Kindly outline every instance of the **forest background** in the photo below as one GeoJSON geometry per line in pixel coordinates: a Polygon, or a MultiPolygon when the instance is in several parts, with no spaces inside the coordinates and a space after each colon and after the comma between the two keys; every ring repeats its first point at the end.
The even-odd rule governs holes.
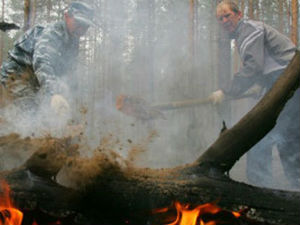
{"type": "MultiPolygon", "coordinates": [[[[233,73],[237,71],[240,65],[239,58],[233,41],[228,40],[226,36],[222,34],[215,18],[215,10],[218,0],[89,0],[85,1],[94,7],[96,14],[95,19],[97,25],[89,30],[87,35],[81,38],[78,71],[74,73],[70,82],[73,92],[72,106],[75,118],[85,123],[86,145],[90,146],[91,152],[86,152],[87,156],[92,154],[92,149],[102,144],[108,145],[125,157],[130,157],[130,150],[135,149],[135,165],[158,168],[175,166],[194,161],[217,137],[224,121],[228,127],[233,126],[258,100],[244,99],[220,105],[206,105],[190,108],[172,110],[164,112],[165,119],[153,120],[149,122],[140,121],[123,114],[114,107],[117,96],[124,94],[141,97],[149,103],[163,103],[197,98],[204,99],[222,83],[230,79],[233,73]],[[87,109],[83,115],[82,108],[87,109]]],[[[52,23],[62,19],[64,10],[70,0],[1,0],[0,4],[2,21],[13,22],[21,27],[20,31],[0,32],[0,62],[4,62],[13,43],[22,33],[34,25],[52,23]]],[[[242,0],[237,2],[245,17],[262,21],[274,27],[292,39],[299,48],[299,7],[298,0],[242,0]]],[[[285,182],[277,152],[274,150],[273,161],[274,172],[278,177],[278,183],[272,187],[285,189],[285,182]]],[[[247,181],[245,177],[245,155],[230,173],[237,180],[247,181]]],[[[31,134],[33,128],[18,121],[17,131],[25,136],[31,134]]]]}

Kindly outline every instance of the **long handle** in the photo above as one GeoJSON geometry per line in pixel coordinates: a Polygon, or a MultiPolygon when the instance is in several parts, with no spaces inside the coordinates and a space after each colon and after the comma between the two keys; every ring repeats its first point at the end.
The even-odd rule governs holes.
{"type": "MultiPolygon", "coordinates": [[[[191,107],[196,106],[210,104],[212,103],[210,99],[207,97],[208,98],[200,99],[193,99],[181,101],[176,101],[167,103],[155,104],[150,107],[152,107],[159,110],[171,110],[181,108],[191,107]]],[[[253,94],[248,94],[237,97],[225,97],[224,101],[228,101],[241,99],[245,98],[254,97],[253,94]]]]}
{"type": "Polygon", "coordinates": [[[181,101],[177,101],[166,103],[164,103],[152,105],[153,108],[160,110],[170,110],[174,109],[190,107],[207,104],[211,102],[209,98],[204,98],[206,99],[194,99],[181,101]]]}

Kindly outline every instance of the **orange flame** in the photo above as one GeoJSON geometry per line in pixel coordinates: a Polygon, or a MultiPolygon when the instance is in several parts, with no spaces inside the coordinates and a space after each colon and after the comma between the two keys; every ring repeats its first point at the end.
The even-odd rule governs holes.
{"type": "Polygon", "coordinates": [[[0,225],[21,225],[23,218],[23,213],[14,207],[11,201],[10,196],[10,188],[8,184],[4,181],[1,181],[0,184],[4,195],[0,196],[0,225]]]}
{"type": "MultiPolygon", "coordinates": [[[[190,209],[190,205],[188,204],[182,204],[178,202],[175,202],[175,207],[177,212],[177,216],[175,221],[165,225],[216,225],[218,221],[213,221],[215,220],[205,222],[202,217],[205,213],[206,214],[214,215],[221,212],[225,212],[227,211],[223,210],[216,205],[212,203],[208,203],[201,205],[198,206],[192,209],[190,209]]],[[[169,210],[169,208],[161,208],[163,209],[158,209],[154,210],[154,213],[160,213],[165,212],[169,210]]],[[[230,212],[233,218],[238,218],[242,215],[238,212],[230,212]]]]}

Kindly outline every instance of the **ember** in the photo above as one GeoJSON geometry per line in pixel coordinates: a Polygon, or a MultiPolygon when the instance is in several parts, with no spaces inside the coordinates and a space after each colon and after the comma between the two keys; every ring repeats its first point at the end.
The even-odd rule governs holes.
{"type": "MultiPolygon", "coordinates": [[[[212,203],[208,203],[198,206],[192,209],[189,204],[182,204],[178,202],[175,202],[175,207],[177,212],[177,216],[174,222],[169,223],[166,225],[206,225],[229,224],[235,224],[236,220],[242,215],[238,212],[231,212],[224,210],[220,208],[216,205],[212,203]]],[[[165,213],[172,208],[164,208],[160,209],[154,210],[154,213],[165,213]]]]}
{"type": "Polygon", "coordinates": [[[9,186],[6,182],[2,181],[1,183],[1,187],[3,192],[2,196],[0,196],[0,225],[21,225],[23,217],[23,213],[19,210],[14,207],[10,198],[10,190],[9,186]]]}

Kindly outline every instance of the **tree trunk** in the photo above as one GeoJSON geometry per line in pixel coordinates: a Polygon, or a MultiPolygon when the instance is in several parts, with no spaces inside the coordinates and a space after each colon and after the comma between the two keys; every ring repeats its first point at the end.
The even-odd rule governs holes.
{"type": "Polygon", "coordinates": [[[284,33],[284,19],[283,15],[284,17],[283,8],[283,2],[282,0],[278,0],[278,6],[279,10],[278,8],[279,20],[279,28],[278,30],[282,33],[284,33]]]}
{"type": "Polygon", "coordinates": [[[292,16],[292,20],[291,35],[291,39],[296,46],[298,45],[298,0],[292,0],[291,2],[292,16]]]}
{"type": "Polygon", "coordinates": [[[190,0],[189,14],[189,48],[191,59],[191,60],[194,64],[194,59],[195,41],[195,2],[194,0],[190,0]]]}
{"type": "MultiPolygon", "coordinates": [[[[267,224],[294,225],[299,224],[298,217],[300,205],[300,193],[274,190],[255,187],[233,181],[223,173],[229,171],[238,159],[269,132],[274,126],[281,110],[300,84],[300,55],[298,51],[292,62],[271,89],[257,105],[232,128],[224,131],[216,141],[194,163],[175,168],[165,169],[141,169],[123,166],[116,154],[105,153],[103,149],[97,150],[93,158],[87,159],[82,159],[75,156],[71,157],[73,153],[72,146],[68,146],[68,140],[51,139],[28,160],[21,169],[2,173],[2,177],[8,181],[13,191],[13,197],[21,208],[39,210],[55,216],[64,216],[78,213],[101,222],[105,218],[113,224],[119,224],[125,221],[132,224],[146,224],[148,220],[147,213],[153,209],[169,205],[173,201],[178,201],[186,203],[201,204],[218,200],[218,205],[231,210],[241,206],[253,208],[255,212],[253,218],[265,221],[269,223],[245,223],[249,224],[267,224]],[[65,164],[60,173],[65,174],[62,181],[75,189],[68,189],[50,181],[49,177],[53,176],[65,164]]],[[[22,143],[22,148],[26,149],[25,143],[32,146],[37,141],[26,138],[22,143]]]]}
{"type": "Polygon", "coordinates": [[[291,14],[289,1],[283,1],[285,10],[287,15],[287,26],[289,29],[290,31],[291,23],[290,25],[291,18],[291,14]]]}
{"type": "Polygon", "coordinates": [[[23,30],[25,31],[29,29],[30,25],[30,0],[24,0],[24,25],[23,30]]]}
{"type": "Polygon", "coordinates": [[[260,3],[259,5],[259,0],[255,0],[256,15],[255,19],[256,17],[256,20],[260,20],[260,6],[259,8],[260,3]]]}
{"type": "Polygon", "coordinates": [[[254,11],[253,4],[253,0],[249,0],[248,2],[249,16],[250,19],[254,19],[254,11]]]}
{"type": "Polygon", "coordinates": [[[36,12],[36,8],[37,0],[25,0],[24,3],[24,25],[23,30],[25,31],[29,29],[33,26],[35,22],[36,12]]]}
{"type": "Polygon", "coordinates": [[[52,1],[51,0],[47,0],[47,4],[46,2],[47,6],[47,15],[46,19],[47,17],[47,22],[50,23],[51,21],[51,15],[52,5],[52,1]]]}
{"type": "MultiPolygon", "coordinates": [[[[1,31],[0,38],[0,66],[2,63],[3,59],[4,43],[3,38],[3,34],[1,31]]],[[[2,0],[2,9],[1,18],[3,22],[4,20],[4,14],[5,10],[4,12],[5,8],[5,2],[6,1],[2,0]]]]}
{"type": "Polygon", "coordinates": [[[35,23],[36,18],[36,14],[37,0],[31,0],[31,5],[30,9],[31,7],[30,14],[30,27],[32,27],[35,23]]]}
{"type": "Polygon", "coordinates": [[[241,12],[245,13],[245,0],[241,0],[241,8],[240,6],[241,12]]]}

